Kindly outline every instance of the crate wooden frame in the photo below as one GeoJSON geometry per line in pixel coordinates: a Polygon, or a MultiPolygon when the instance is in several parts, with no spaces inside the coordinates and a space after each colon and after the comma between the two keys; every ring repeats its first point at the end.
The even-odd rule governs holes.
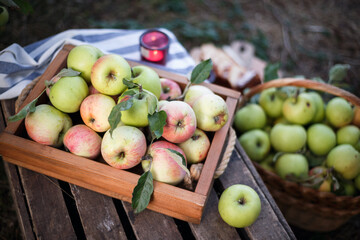
{"type": "MultiPolygon", "coordinates": [[[[133,189],[136,185],[140,175],[124,170],[118,170],[106,164],[74,155],[63,150],[39,144],[26,137],[26,132],[23,120],[15,122],[11,122],[0,135],[0,152],[4,160],[22,167],[83,187],[124,201],[131,202],[133,189]]],[[[179,219],[197,224],[201,223],[201,217],[213,183],[214,175],[220,160],[221,156],[240,96],[238,91],[207,83],[202,83],[219,95],[224,98],[229,110],[229,120],[224,127],[215,133],[201,174],[194,191],[163,183],[154,181],[154,191],[148,209],[179,219]]],[[[66,57],[74,45],[64,45],[50,64],[21,105],[20,110],[39,95],[45,89],[45,81],[50,79],[66,66],[66,57]]],[[[188,81],[186,77],[155,68],[153,68],[161,77],[174,79],[183,89],[188,81]]],[[[37,103],[45,102],[47,98],[44,93],[37,103]]],[[[128,61],[131,66],[142,65],[140,63],[128,61]]]]}

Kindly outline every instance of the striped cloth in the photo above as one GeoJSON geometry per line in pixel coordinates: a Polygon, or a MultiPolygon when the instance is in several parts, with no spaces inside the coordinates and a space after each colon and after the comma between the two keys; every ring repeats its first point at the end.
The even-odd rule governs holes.
{"type": "MultiPolygon", "coordinates": [[[[97,47],[105,53],[114,53],[119,54],[126,59],[141,62],[139,46],[139,37],[147,29],[139,30],[101,29],[75,29],[69,30],[31,44],[23,48],[15,43],[0,52],[0,100],[14,98],[20,95],[22,89],[34,79],[42,74],[54,57],[64,44],[71,44],[75,45],[90,44],[97,47]]],[[[145,64],[183,75],[189,74],[195,65],[194,61],[183,46],[179,42],[174,34],[166,29],[158,29],[168,34],[170,41],[169,53],[166,66],[157,65],[145,62],[141,63],[145,64]]]]}

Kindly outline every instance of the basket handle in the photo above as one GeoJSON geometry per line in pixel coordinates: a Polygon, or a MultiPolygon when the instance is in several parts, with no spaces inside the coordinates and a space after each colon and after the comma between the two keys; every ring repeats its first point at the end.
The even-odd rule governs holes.
{"type": "Polygon", "coordinates": [[[243,95],[242,101],[247,101],[254,95],[266,89],[274,87],[294,86],[298,87],[302,87],[310,89],[317,90],[329,93],[336,96],[341,97],[347,100],[354,105],[360,107],[360,99],[353,94],[342,89],[329,84],[319,82],[311,80],[305,79],[287,78],[278,79],[269,81],[265,83],[257,85],[251,88],[247,93],[243,95]]]}

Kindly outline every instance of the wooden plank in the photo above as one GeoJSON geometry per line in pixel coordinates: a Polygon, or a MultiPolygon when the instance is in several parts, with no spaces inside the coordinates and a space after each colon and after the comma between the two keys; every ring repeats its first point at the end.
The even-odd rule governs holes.
{"type": "Polygon", "coordinates": [[[164,215],[147,209],[140,213],[135,215],[133,211],[130,203],[123,202],[123,206],[133,228],[135,235],[138,239],[172,239],[170,240],[183,239],[173,219],[169,217],[164,215]]]}
{"type": "Polygon", "coordinates": [[[261,212],[257,220],[250,226],[244,229],[250,239],[296,239],[290,228],[284,218],[261,179],[257,172],[248,170],[249,164],[245,164],[244,152],[240,152],[241,147],[237,140],[235,151],[232,153],[232,159],[223,175],[219,178],[224,188],[226,188],[234,184],[238,184],[238,183],[247,185],[253,188],[258,194],[261,200],[262,208],[261,212]]]}
{"type": "Polygon", "coordinates": [[[241,239],[237,232],[235,228],[231,227],[222,220],[220,215],[218,211],[218,198],[214,189],[213,189],[210,194],[204,211],[201,223],[200,225],[189,223],[190,227],[195,237],[200,240],[215,239],[223,239],[225,240],[230,239],[234,240],[241,239]]]}
{"type": "Polygon", "coordinates": [[[58,184],[57,180],[32,171],[24,168],[19,168],[20,175],[26,196],[33,224],[34,231],[37,239],[60,239],[77,239],[74,229],[63,198],[62,191],[58,184]]]}
{"type": "Polygon", "coordinates": [[[76,204],[81,220],[84,231],[87,239],[126,239],[126,235],[117,212],[112,198],[95,192],[78,186],[76,185],[70,184],[71,191],[75,200],[76,204]]]}

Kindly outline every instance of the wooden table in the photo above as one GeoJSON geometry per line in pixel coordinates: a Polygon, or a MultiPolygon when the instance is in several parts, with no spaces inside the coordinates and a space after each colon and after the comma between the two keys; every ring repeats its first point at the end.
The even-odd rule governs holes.
{"type": "MultiPolygon", "coordinates": [[[[139,214],[134,214],[130,204],[66,182],[61,181],[33,171],[5,162],[5,167],[22,232],[25,239],[277,239],[292,239],[296,238],[251,162],[237,142],[227,169],[220,178],[216,179],[204,211],[201,224],[197,225],[172,218],[150,210],[146,210],[139,214]],[[231,227],[222,221],[217,209],[219,196],[224,189],[236,183],[240,183],[248,185],[255,189],[261,198],[262,208],[260,215],[254,224],[243,229],[238,229],[231,227]]],[[[15,99],[1,101],[1,120],[0,132],[4,129],[6,124],[3,120],[14,113],[15,99]]]]}

